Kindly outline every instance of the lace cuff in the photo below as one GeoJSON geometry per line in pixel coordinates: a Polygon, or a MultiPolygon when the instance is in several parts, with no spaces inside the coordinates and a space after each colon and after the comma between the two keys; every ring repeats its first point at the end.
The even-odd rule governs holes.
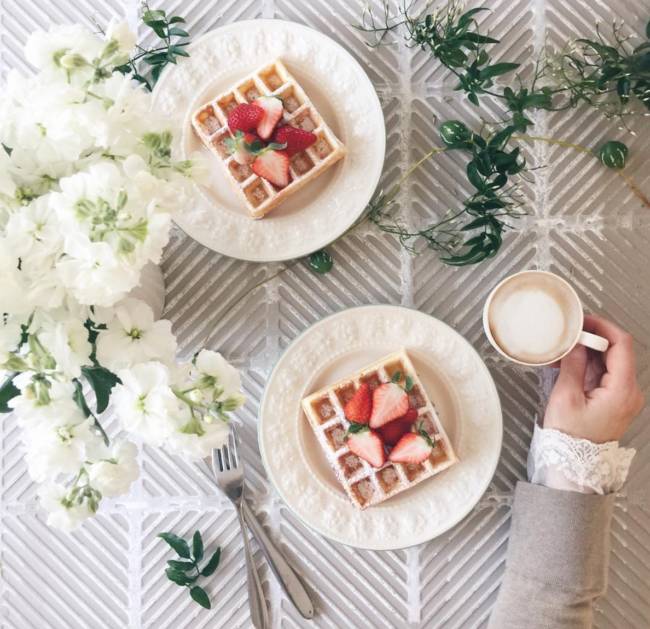
{"type": "Polygon", "coordinates": [[[620,490],[626,479],[631,463],[636,451],[629,448],[620,447],[616,441],[599,444],[583,439],[575,438],[554,429],[544,429],[535,424],[534,432],[528,458],[528,476],[531,483],[544,485],[550,488],[589,493],[606,494],[620,490]]]}

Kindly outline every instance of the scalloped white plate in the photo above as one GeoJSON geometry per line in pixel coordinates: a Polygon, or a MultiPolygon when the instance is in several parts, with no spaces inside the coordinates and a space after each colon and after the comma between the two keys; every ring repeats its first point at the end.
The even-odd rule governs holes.
{"type": "Polygon", "coordinates": [[[196,151],[204,154],[210,165],[210,184],[198,186],[196,207],[185,208],[175,216],[175,221],[186,233],[206,247],[235,258],[260,262],[280,261],[304,256],[325,246],[343,234],[361,214],[377,186],[383,165],[385,149],[385,133],[383,113],[375,90],[363,69],[345,49],[323,34],[302,25],[286,21],[261,19],[239,22],[212,31],[193,42],[188,49],[191,56],[165,72],[154,90],[154,106],[183,131],[175,148],[186,158],[196,151]],[[190,114],[210,97],[228,89],[240,78],[276,57],[281,57],[332,129],[347,147],[349,153],[338,163],[294,195],[261,221],[251,219],[232,189],[215,157],[204,149],[191,130],[190,114]]]}
{"type": "Polygon", "coordinates": [[[259,437],[261,455],[268,476],[284,501],[303,522],[324,536],[352,546],[377,550],[399,549],[425,542],[445,532],[468,514],[488,487],[496,468],[502,444],[502,417],[499,397],[490,373],[473,347],[448,325],[426,314],[398,306],[381,305],[353,308],[323,319],[294,340],[280,359],[269,378],[260,408],[259,437]],[[407,349],[460,459],[458,464],[383,503],[361,511],[351,504],[338,483],[300,407],[300,401],[307,394],[339,379],[400,347],[407,349]]]}

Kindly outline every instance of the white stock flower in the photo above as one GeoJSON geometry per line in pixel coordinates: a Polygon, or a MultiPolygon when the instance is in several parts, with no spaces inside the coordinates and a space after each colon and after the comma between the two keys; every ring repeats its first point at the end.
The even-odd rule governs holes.
{"type": "Polygon", "coordinates": [[[73,382],[52,380],[40,376],[36,376],[31,372],[25,372],[16,376],[13,381],[14,385],[20,390],[20,394],[10,400],[9,406],[15,410],[20,424],[29,430],[39,430],[42,426],[51,427],[56,427],[67,424],[78,424],[84,421],[85,417],[73,398],[75,390],[73,382]]]}
{"type": "Polygon", "coordinates": [[[130,29],[127,22],[114,20],[113,18],[106,29],[105,39],[107,40],[107,46],[114,42],[116,47],[115,55],[123,58],[125,63],[137,42],[135,33],[130,29]]]}
{"type": "Polygon", "coordinates": [[[90,500],[86,499],[80,501],[70,500],[68,488],[61,484],[49,482],[40,486],[38,490],[38,496],[40,504],[48,514],[47,521],[48,525],[69,533],[76,528],[86,519],[93,516],[97,508],[90,500]]]}
{"type": "Polygon", "coordinates": [[[37,429],[24,431],[24,442],[27,450],[25,458],[31,478],[38,482],[43,482],[49,478],[55,478],[60,474],[70,474],[79,470],[83,466],[84,461],[97,455],[101,449],[103,442],[99,436],[91,429],[89,420],[78,424],[70,424],[47,426],[42,425],[37,429]]]}
{"type": "Polygon", "coordinates": [[[92,242],[82,234],[66,235],[64,248],[67,255],[58,262],[56,267],[63,284],[81,304],[108,307],[121,299],[139,282],[139,269],[131,266],[120,260],[109,244],[102,242],[92,242]]]}
{"type": "Polygon", "coordinates": [[[204,349],[199,352],[194,362],[197,370],[204,376],[206,376],[214,381],[213,387],[216,392],[216,399],[223,402],[227,399],[242,399],[241,390],[241,379],[239,371],[227,362],[223,356],[218,352],[204,349]]]}
{"type": "Polygon", "coordinates": [[[16,351],[20,343],[22,332],[22,326],[26,321],[25,317],[9,315],[4,316],[0,315],[0,368],[8,359],[10,354],[16,351]]]}
{"type": "Polygon", "coordinates": [[[56,360],[56,370],[69,378],[78,378],[81,374],[81,367],[90,364],[90,356],[93,348],[88,340],[88,331],[80,320],[66,316],[66,313],[60,311],[52,316],[44,316],[37,335],[40,342],[45,349],[56,360]]]}
{"type": "Polygon", "coordinates": [[[202,435],[190,432],[175,431],[168,437],[167,444],[169,450],[174,453],[185,457],[191,460],[198,460],[210,456],[212,449],[221,447],[228,440],[229,428],[226,422],[218,421],[211,423],[201,423],[202,435]]]}
{"type": "Polygon", "coordinates": [[[138,449],[132,442],[122,441],[113,445],[108,458],[97,461],[88,466],[88,472],[91,485],[100,492],[103,496],[112,497],[127,493],[131,485],[139,476],[139,468],[137,460],[138,449]]]}
{"type": "Polygon", "coordinates": [[[25,46],[25,56],[27,61],[41,70],[61,72],[64,76],[66,71],[81,67],[81,59],[88,62],[99,56],[106,43],[102,39],[94,35],[86,28],[80,25],[53,26],[48,32],[37,30],[30,35],[25,46]]]}
{"type": "Polygon", "coordinates": [[[122,382],[113,389],[112,398],[115,409],[124,429],[140,436],[151,445],[160,446],[176,427],[182,424],[187,415],[187,409],[183,407],[169,386],[169,371],[163,364],[153,361],[151,362],[138,364],[129,369],[119,370],[118,375],[122,382]]]}
{"type": "Polygon", "coordinates": [[[154,321],[153,310],[144,302],[137,299],[127,298],[109,310],[97,313],[107,326],[106,330],[101,331],[97,339],[97,358],[100,364],[113,371],[129,367],[135,364],[155,360],[167,364],[173,361],[176,351],[176,340],[171,330],[171,323],[166,320],[154,321]]]}

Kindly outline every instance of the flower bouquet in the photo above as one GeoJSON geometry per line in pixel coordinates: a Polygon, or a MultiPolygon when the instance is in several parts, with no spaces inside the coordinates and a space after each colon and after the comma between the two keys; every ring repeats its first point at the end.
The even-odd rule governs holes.
{"type": "Polygon", "coordinates": [[[125,438],[109,439],[100,421],[111,400],[122,429],[148,443],[193,458],[202,458],[223,441],[230,413],[243,404],[239,375],[218,353],[203,349],[189,363],[175,364],[176,342],[169,321],[156,320],[149,305],[128,295],[139,283],[144,266],[158,263],[169,235],[172,211],[191,200],[193,179],[199,174],[196,161],[177,161],[172,154],[172,133],[154,113],[145,86],[124,72],[136,39],[124,24],[114,23],[100,36],[79,26],[61,27],[31,35],[24,53],[37,72],[27,77],[10,72],[0,106],[0,412],[15,411],[21,428],[29,475],[40,485],[38,493],[51,525],[68,530],[96,512],[103,498],[124,494],[139,474],[136,445],[125,438]]]}

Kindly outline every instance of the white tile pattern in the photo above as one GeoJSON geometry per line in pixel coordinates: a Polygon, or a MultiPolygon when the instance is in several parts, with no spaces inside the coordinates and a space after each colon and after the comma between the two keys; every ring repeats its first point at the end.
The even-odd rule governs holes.
{"type": "MultiPolygon", "coordinates": [[[[479,313],[488,289],[508,273],[532,266],[557,271],[573,280],[589,308],[606,313],[632,331],[639,345],[641,384],[650,390],[650,274],[648,267],[650,216],[615,175],[582,156],[536,145],[529,152],[531,162],[542,166],[526,190],[535,212],[520,223],[526,230],[508,235],[502,254],[478,268],[454,269],[442,266],[431,253],[415,258],[401,251],[394,240],[367,227],[350,234],[331,248],[337,264],[330,276],[314,276],[302,262],[249,294],[262,279],[275,275],[283,265],[257,265],[224,259],[176,231],[162,261],[167,287],[166,316],[172,320],[186,357],[202,346],[207,337],[245,371],[245,387],[250,400],[241,415],[249,484],[256,510],[317,593],[319,616],[311,623],[301,621],[264,567],[262,572],[274,627],[465,629],[484,626],[495,598],[507,545],[510,497],[515,482],[525,474],[525,458],[534,415],[541,411],[551,380],[548,372],[520,370],[499,362],[482,335],[479,313]],[[349,306],[382,302],[414,306],[450,323],[479,349],[495,375],[504,406],[505,438],[502,459],[490,489],[473,513],[446,535],[418,548],[382,553],[359,551],[322,540],[303,527],[278,500],[259,463],[255,426],[257,407],[268,373],[283,348],[313,321],[349,306]]],[[[3,629],[250,628],[240,539],[231,509],[214,493],[205,473],[157,451],[142,452],[144,475],[127,499],[111,503],[101,516],[70,537],[48,530],[35,507],[33,488],[25,473],[14,419],[4,417],[0,433],[2,461],[0,556],[2,563],[0,625],[3,629]],[[224,546],[223,564],[209,587],[215,608],[203,612],[162,575],[167,552],[154,534],[170,528],[183,535],[200,528],[210,543],[224,546]]],[[[349,24],[357,20],[365,0],[165,0],[151,4],[185,15],[194,36],[235,20],[265,17],[289,19],[315,27],[343,44],[363,64],[381,97],[387,124],[387,150],[383,186],[395,181],[413,158],[437,141],[433,120],[455,117],[476,123],[479,113],[453,92],[451,78],[421,52],[400,45],[371,52],[349,24]]],[[[598,605],[595,625],[600,629],[650,627],[650,430],[648,410],[634,425],[627,440],[639,450],[627,487],[617,501],[609,592],[598,605]]],[[[624,19],[629,29],[640,33],[650,15],[644,0],[494,0],[484,23],[505,40],[498,57],[526,61],[543,44],[590,33],[596,20],[624,19]]],[[[111,15],[125,15],[134,24],[138,0],[0,0],[0,71],[27,68],[20,51],[29,32],[52,23],[106,21],[111,15]]],[[[400,195],[400,204],[416,216],[432,215],[461,196],[465,185],[454,161],[445,157],[425,167],[400,195]]],[[[588,144],[625,135],[592,112],[538,115],[536,131],[588,144]]],[[[645,191],[650,191],[649,146],[647,130],[629,141],[633,157],[628,171],[645,191]]],[[[499,108],[487,100],[479,115],[496,117],[499,108]]]]}

